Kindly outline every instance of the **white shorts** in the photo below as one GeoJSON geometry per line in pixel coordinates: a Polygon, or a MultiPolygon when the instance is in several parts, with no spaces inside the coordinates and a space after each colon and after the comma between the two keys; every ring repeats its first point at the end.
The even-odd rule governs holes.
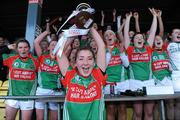
{"type": "Polygon", "coordinates": [[[131,79],[129,81],[129,89],[133,91],[137,90],[138,89],[142,89],[144,87],[151,86],[155,86],[155,82],[154,79],[147,80],[143,81],[139,80],[131,79]]]}
{"type": "MultiPolygon", "coordinates": [[[[61,95],[65,94],[62,92],[58,92],[54,90],[50,89],[46,89],[38,87],[36,91],[36,95],[61,95]]],[[[58,110],[58,104],[55,102],[49,102],[48,104],[48,108],[51,110],[58,110]]],[[[43,102],[35,102],[35,108],[38,109],[44,109],[45,107],[45,103],[43,102]]]]}
{"type": "Polygon", "coordinates": [[[156,86],[173,86],[172,80],[171,77],[163,77],[165,78],[161,81],[159,80],[155,80],[156,84],[156,86]]]}
{"type": "Polygon", "coordinates": [[[180,92],[180,71],[172,71],[172,75],[171,73],[173,86],[175,92],[180,92]]]}
{"type": "Polygon", "coordinates": [[[22,110],[30,110],[34,109],[34,102],[35,101],[31,100],[26,101],[16,100],[9,99],[5,101],[5,104],[11,107],[22,110]]]}
{"type": "MultiPolygon", "coordinates": [[[[122,82],[116,82],[114,86],[114,94],[120,94],[120,92],[124,92],[129,89],[129,80],[126,80],[122,82]]],[[[108,84],[104,87],[104,94],[110,94],[110,86],[112,85],[108,84]]]]}

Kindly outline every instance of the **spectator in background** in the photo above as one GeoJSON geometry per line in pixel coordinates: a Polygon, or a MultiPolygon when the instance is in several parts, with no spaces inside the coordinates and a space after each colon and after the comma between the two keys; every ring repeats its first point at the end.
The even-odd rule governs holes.
{"type": "Polygon", "coordinates": [[[0,47],[4,46],[5,44],[5,40],[4,36],[0,35],[0,47]]]}
{"type": "Polygon", "coordinates": [[[80,41],[78,37],[75,37],[71,45],[72,50],[73,49],[76,49],[80,47],[80,41]]]}
{"type": "Polygon", "coordinates": [[[72,49],[70,54],[68,58],[70,62],[70,66],[73,68],[77,67],[75,65],[76,60],[75,62],[76,54],[76,53],[78,49],[72,49]]]}
{"type": "MultiPolygon", "coordinates": [[[[50,42],[51,40],[56,41],[58,41],[58,37],[55,32],[52,32],[45,37],[47,37],[47,41],[50,42]]],[[[50,31],[50,29],[51,31],[50,26],[52,23],[50,23],[50,19],[46,19],[46,31],[50,31]]],[[[52,20],[51,22],[53,22],[52,20]]]]}
{"type": "Polygon", "coordinates": [[[40,42],[40,46],[42,50],[42,54],[46,54],[48,51],[49,42],[47,40],[43,40],[40,42]]]}
{"type": "MultiPolygon", "coordinates": [[[[171,68],[172,70],[172,75],[171,75],[174,88],[175,93],[176,92],[180,92],[180,29],[178,28],[174,28],[176,29],[173,29],[170,37],[171,37],[172,42],[168,45],[167,50],[169,54],[171,68]]],[[[180,116],[180,99],[176,99],[175,102],[175,108],[174,112],[175,120],[179,120],[180,116]]]]}
{"type": "Polygon", "coordinates": [[[98,48],[95,40],[93,39],[91,39],[89,45],[94,53],[95,54],[95,58],[97,53],[98,48]]]}
{"type": "MultiPolygon", "coordinates": [[[[0,51],[2,52],[3,49],[6,49],[4,53],[9,54],[10,53],[10,49],[8,49],[5,41],[5,37],[2,35],[0,35],[0,51]]],[[[6,66],[1,65],[0,68],[0,80],[5,81],[7,78],[7,74],[8,70],[6,66]]],[[[2,59],[0,62],[2,63],[2,59]]],[[[1,53],[1,55],[2,55],[2,54],[1,53]]]]}

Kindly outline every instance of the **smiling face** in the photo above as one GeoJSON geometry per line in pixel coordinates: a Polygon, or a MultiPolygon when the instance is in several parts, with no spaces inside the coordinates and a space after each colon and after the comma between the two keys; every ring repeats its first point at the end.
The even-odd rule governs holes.
{"type": "Polygon", "coordinates": [[[77,54],[76,62],[76,66],[79,72],[82,76],[87,77],[90,75],[93,69],[94,65],[94,59],[93,54],[90,50],[86,50],[86,49],[84,50],[80,50],[77,54]]]}
{"type": "Polygon", "coordinates": [[[180,29],[173,29],[172,34],[172,41],[176,42],[180,42],[180,29]]]}
{"type": "Polygon", "coordinates": [[[17,45],[17,51],[19,55],[23,58],[24,58],[28,57],[29,51],[30,53],[30,48],[28,44],[29,43],[23,42],[19,42],[17,45]]]}
{"type": "Polygon", "coordinates": [[[155,46],[156,47],[154,48],[161,49],[163,45],[163,40],[162,39],[158,34],[155,38],[154,44],[155,46]]]}
{"type": "Polygon", "coordinates": [[[116,38],[116,37],[115,33],[111,30],[107,30],[104,34],[104,38],[107,46],[113,46],[115,42],[116,38]]]}
{"type": "Polygon", "coordinates": [[[144,38],[142,34],[136,34],[133,39],[134,45],[136,48],[142,48],[144,44],[144,38]]]}

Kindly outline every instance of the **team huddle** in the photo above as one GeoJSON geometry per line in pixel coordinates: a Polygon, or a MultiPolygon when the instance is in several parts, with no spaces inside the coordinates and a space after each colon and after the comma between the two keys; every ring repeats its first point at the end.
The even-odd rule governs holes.
{"type": "MultiPolygon", "coordinates": [[[[65,95],[65,100],[63,108],[63,120],[113,120],[118,119],[127,120],[126,105],[125,101],[116,103],[112,102],[105,103],[104,98],[104,94],[111,94],[113,88],[114,89],[113,94],[120,94],[118,93],[129,89],[134,90],[141,89],[145,86],[161,86],[172,85],[175,91],[180,91],[180,29],[178,28],[173,29],[170,37],[172,42],[163,41],[162,32],[157,35],[156,34],[158,23],[161,25],[161,17],[162,11],[153,8],[149,10],[153,17],[151,27],[147,34],[141,33],[138,24],[138,13],[127,13],[123,22],[118,29],[116,34],[111,28],[107,28],[104,32],[98,29],[97,24],[94,23],[90,29],[88,35],[77,37],[69,37],[65,45],[61,57],[55,54],[54,56],[53,51],[57,43],[58,38],[50,33],[49,27],[34,40],[35,56],[30,52],[30,45],[28,41],[24,39],[20,39],[16,44],[11,44],[0,49],[2,63],[9,68],[8,81],[9,79],[9,88],[8,95],[15,96],[46,95],[65,95]],[[137,24],[135,32],[130,31],[130,21],[133,16],[137,24]],[[16,50],[16,54],[3,54],[11,49],[16,50]]],[[[45,103],[25,99],[21,100],[8,99],[6,102],[6,119],[9,120],[14,119],[19,108],[22,112],[22,118],[29,120],[31,119],[34,107],[36,110],[36,120],[43,120],[44,115],[45,103]]],[[[157,105],[155,101],[135,101],[133,104],[133,120],[141,120],[143,115],[145,120],[153,120],[153,111],[157,105]]],[[[58,118],[58,104],[54,102],[49,102],[48,105],[50,112],[50,119],[55,120],[58,118]]],[[[171,105],[174,101],[171,100],[167,101],[168,119],[175,119],[175,112],[171,105]]],[[[177,99],[176,104],[176,113],[180,112],[180,103],[177,99]]],[[[117,11],[113,11],[113,15],[115,15],[117,11]]],[[[101,13],[103,19],[105,13],[101,13]]]]}

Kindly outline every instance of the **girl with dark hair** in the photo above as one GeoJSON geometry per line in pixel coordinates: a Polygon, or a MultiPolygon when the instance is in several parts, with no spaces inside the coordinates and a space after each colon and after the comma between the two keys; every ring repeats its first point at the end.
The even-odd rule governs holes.
{"type": "MultiPolygon", "coordinates": [[[[40,46],[40,44],[44,38],[46,38],[47,35],[50,34],[49,31],[46,30],[37,37],[34,42],[35,49],[37,54],[39,58],[39,62],[38,77],[38,86],[36,91],[36,95],[62,95],[63,93],[60,88],[61,88],[61,85],[59,80],[60,76],[60,70],[57,61],[55,54],[54,56],[53,53],[54,47],[56,46],[57,42],[56,40],[51,40],[49,43],[48,50],[47,54],[41,54],[43,53],[43,49],[40,46]]],[[[43,120],[44,115],[45,103],[43,102],[35,102],[36,114],[36,116],[37,120],[43,120]]],[[[55,120],[58,118],[58,104],[55,102],[50,102],[48,103],[48,107],[50,110],[50,119],[55,120]]]]}
{"type": "Polygon", "coordinates": [[[61,72],[64,77],[62,80],[63,85],[66,89],[66,93],[64,105],[63,118],[65,120],[105,120],[104,115],[104,106],[103,87],[105,84],[105,71],[106,67],[105,60],[105,47],[104,43],[98,32],[93,28],[90,29],[92,35],[96,42],[98,47],[97,55],[96,59],[95,59],[92,51],[88,48],[78,49],[76,59],[75,66],[77,66],[73,69],[69,68],[70,64],[68,60],[66,55],[63,53],[61,57],[59,59],[59,65],[61,72]]]}
{"type": "MultiPolygon", "coordinates": [[[[9,90],[8,95],[11,96],[24,96],[35,95],[35,91],[37,86],[37,79],[36,74],[38,66],[38,62],[36,57],[32,56],[30,53],[30,45],[28,41],[24,39],[20,39],[16,44],[16,49],[17,53],[16,55],[10,54],[3,54],[3,64],[9,68],[9,90]]],[[[19,108],[21,111],[22,119],[31,120],[31,116],[34,108],[34,101],[32,100],[24,100],[26,99],[20,100],[9,99],[5,101],[6,105],[6,112],[5,110],[6,118],[8,120],[14,120],[16,117],[16,115],[19,108]]]]}

